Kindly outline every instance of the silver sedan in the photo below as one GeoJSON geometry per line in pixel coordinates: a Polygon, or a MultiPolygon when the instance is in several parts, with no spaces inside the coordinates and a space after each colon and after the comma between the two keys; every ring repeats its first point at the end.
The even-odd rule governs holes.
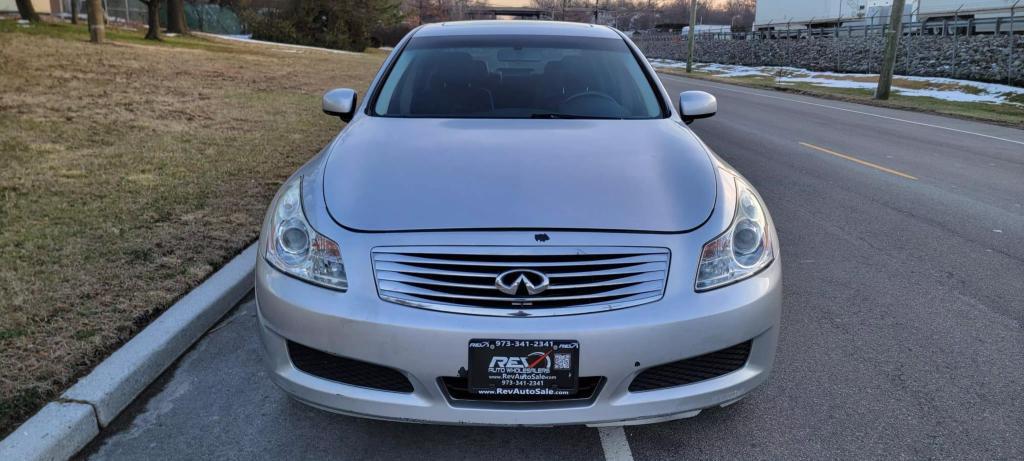
{"type": "Polygon", "coordinates": [[[323,111],[349,122],[341,134],[286,182],[272,202],[262,230],[255,282],[261,334],[273,381],[298,400],[326,410],[357,416],[415,422],[486,425],[640,424],[693,416],[703,409],[733,404],[765,381],[773,365],[780,319],[782,273],[777,236],[770,216],[755,189],[685,126],[717,112],[717,101],[705,92],[682,92],[677,110],[644,57],[626,36],[611,28],[569,23],[488,21],[428,25],[412,31],[390,54],[360,104],[353,90],[335,89],[324,94],[323,111]]]}

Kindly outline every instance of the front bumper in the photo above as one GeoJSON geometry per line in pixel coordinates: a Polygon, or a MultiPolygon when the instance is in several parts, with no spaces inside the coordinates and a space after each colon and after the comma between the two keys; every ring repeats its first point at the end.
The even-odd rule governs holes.
{"type": "Polygon", "coordinates": [[[518,318],[475,316],[424,310],[381,301],[372,290],[353,290],[343,294],[316,287],[277,272],[261,258],[257,263],[256,289],[261,335],[273,379],[281,388],[303,402],[331,411],[358,416],[401,421],[449,424],[526,426],[636,424],[693,416],[702,409],[727,405],[743,397],[764,381],[772,367],[776,346],[781,306],[781,265],[779,261],[749,280],[706,293],[694,293],[689,286],[668,290],[661,301],[616,311],[560,317],[518,318]],[[468,360],[467,344],[472,338],[528,339],[574,339],[580,341],[580,376],[601,376],[605,381],[595,397],[587,401],[509,403],[451,399],[439,383],[439,377],[457,376],[468,360]],[[387,392],[333,382],[298,370],[290,360],[286,345],[289,340],[318,350],[395,369],[405,375],[415,388],[412,393],[387,392]],[[754,341],[746,366],[725,375],[687,385],[641,392],[627,391],[632,379],[646,368],[723,349],[750,340],[754,341]]]}

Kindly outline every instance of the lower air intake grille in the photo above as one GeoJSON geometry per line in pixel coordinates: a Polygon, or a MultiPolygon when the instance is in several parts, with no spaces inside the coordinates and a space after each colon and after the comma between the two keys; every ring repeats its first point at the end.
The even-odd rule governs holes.
{"type": "Polygon", "coordinates": [[[396,370],[382,366],[330,354],[289,341],[287,345],[290,359],[296,368],[306,373],[328,380],[356,386],[380,390],[407,393],[413,392],[413,386],[405,376],[396,370]]]}
{"type": "Polygon", "coordinates": [[[724,375],[742,368],[746,363],[750,353],[752,341],[748,341],[731,347],[703,355],[650,368],[640,373],[629,386],[629,391],[633,392],[659,389],[690,384],[724,375]]]}

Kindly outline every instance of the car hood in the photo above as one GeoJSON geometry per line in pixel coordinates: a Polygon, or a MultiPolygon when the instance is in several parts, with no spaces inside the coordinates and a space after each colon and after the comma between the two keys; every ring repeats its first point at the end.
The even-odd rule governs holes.
{"type": "Polygon", "coordinates": [[[395,231],[485,229],[602,230],[660,232],[684,232],[701,226],[712,214],[717,194],[715,165],[701,143],[688,130],[672,120],[564,120],[424,119],[359,117],[333,145],[324,170],[324,194],[328,212],[339,224],[356,231],[395,231]]]}

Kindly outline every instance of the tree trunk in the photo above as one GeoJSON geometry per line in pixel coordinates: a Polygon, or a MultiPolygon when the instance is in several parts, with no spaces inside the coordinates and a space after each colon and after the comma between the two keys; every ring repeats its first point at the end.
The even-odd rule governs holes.
{"type": "Polygon", "coordinates": [[[79,6],[79,0],[71,0],[71,24],[78,24],[79,6]]]}
{"type": "Polygon", "coordinates": [[[90,41],[94,43],[103,43],[105,40],[105,14],[103,9],[102,0],[88,0],[88,22],[90,34],[90,41]]]}
{"type": "Polygon", "coordinates": [[[182,34],[188,34],[189,32],[185,16],[184,0],[168,0],[167,7],[167,32],[170,32],[182,34]]]}
{"type": "Polygon", "coordinates": [[[147,7],[148,29],[145,39],[152,40],[162,40],[160,36],[159,12],[160,0],[149,0],[148,2],[144,1],[147,7]]]}
{"type": "Polygon", "coordinates": [[[16,0],[16,6],[21,18],[28,21],[33,22],[39,22],[40,18],[35,10],[33,5],[30,0],[16,0]]]}

